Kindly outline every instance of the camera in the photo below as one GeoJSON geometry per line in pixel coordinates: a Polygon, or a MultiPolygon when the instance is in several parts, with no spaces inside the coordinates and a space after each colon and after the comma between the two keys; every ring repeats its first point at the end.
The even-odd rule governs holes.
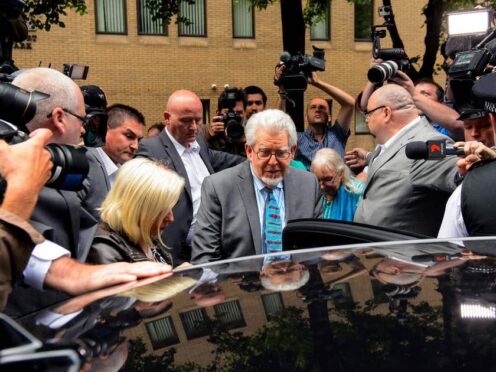
{"type": "Polygon", "coordinates": [[[273,83],[276,85],[282,85],[288,93],[295,92],[302,92],[306,90],[308,79],[313,71],[325,71],[325,51],[312,45],[313,51],[313,55],[304,55],[300,52],[293,55],[286,51],[281,53],[280,60],[285,67],[282,74],[278,80],[273,83]]]}
{"type": "Polygon", "coordinates": [[[368,80],[373,83],[381,83],[389,79],[394,76],[398,70],[403,71],[407,70],[409,67],[409,62],[404,60],[394,61],[395,60],[390,60],[376,65],[370,68],[367,74],[368,80]]]}
{"type": "Polygon", "coordinates": [[[232,140],[237,140],[241,139],[244,134],[243,118],[239,114],[234,111],[235,106],[238,101],[244,101],[244,96],[242,92],[235,88],[225,88],[220,97],[219,98],[219,104],[218,106],[219,110],[227,109],[227,112],[222,115],[222,121],[224,124],[225,131],[225,135],[232,140]]]}
{"type": "Polygon", "coordinates": [[[483,103],[473,95],[472,90],[474,83],[479,77],[493,71],[487,67],[495,64],[496,48],[496,30],[491,28],[492,10],[488,9],[482,9],[477,11],[456,12],[453,16],[459,21],[465,19],[464,23],[472,28],[476,26],[472,33],[459,34],[455,33],[449,35],[448,42],[454,45],[456,44],[463,45],[464,49],[457,48],[457,52],[452,62],[448,67],[447,74],[450,78],[450,87],[452,92],[455,105],[461,110],[468,108],[482,108],[483,103]],[[477,13],[481,13],[478,15],[489,19],[484,22],[480,20],[474,24],[468,20],[477,13]],[[474,47],[470,47],[474,43],[478,42],[474,47]],[[489,16],[485,15],[488,11],[489,16]],[[468,18],[459,18],[461,17],[470,17],[468,18]]]}
{"type": "Polygon", "coordinates": [[[403,71],[408,71],[411,67],[409,60],[403,48],[381,48],[380,39],[386,37],[386,30],[392,27],[395,27],[393,13],[390,6],[379,7],[379,15],[384,18],[385,22],[381,25],[376,25],[372,26],[372,33],[373,49],[372,54],[374,59],[382,59],[384,62],[370,68],[367,74],[369,81],[373,83],[382,83],[395,75],[398,70],[403,71]]]}
{"type": "MultiPolygon", "coordinates": [[[[22,142],[28,138],[26,125],[34,116],[36,112],[36,102],[41,99],[45,99],[50,96],[38,91],[29,92],[10,84],[4,82],[0,82],[0,138],[10,144],[14,144],[22,142]]],[[[86,149],[78,146],[58,144],[48,144],[46,149],[51,155],[53,165],[51,178],[46,184],[46,186],[58,189],[76,191],[81,189],[83,181],[88,173],[89,165],[85,155],[86,149]]],[[[0,178],[0,195],[2,195],[6,185],[6,181],[0,178]]]]}

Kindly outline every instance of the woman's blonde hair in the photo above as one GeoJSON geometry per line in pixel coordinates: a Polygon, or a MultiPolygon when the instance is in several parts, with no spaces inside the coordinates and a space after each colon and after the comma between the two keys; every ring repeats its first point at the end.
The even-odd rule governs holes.
{"type": "Polygon", "coordinates": [[[157,235],[161,243],[160,226],[163,220],[177,202],[184,187],[184,180],[174,172],[168,169],[163,165],[152,160],[144,158],[136,158],[125,163],[119,170],[115,182],[103,203],[101,209],[101,220],[109,225],[111,229],[125,235],[135,244],[142,242],[148,246],[153,244],[152,237],[157,235]]]}
{"type": "Polygon", "coordinates": [[[311,164],[311,171],[314,172],[315,168],[319,167],[323,169],[331,170],[332,172],[333,167],[335,171],[342,173],[342,182],[347,190],[355,193],[359,192],[355,185],[356,178],[353,175],[351,171],[345,163],[342,157],[335,150],[328,148],[324,148],[319,150],[315,154],[311,164]]]}

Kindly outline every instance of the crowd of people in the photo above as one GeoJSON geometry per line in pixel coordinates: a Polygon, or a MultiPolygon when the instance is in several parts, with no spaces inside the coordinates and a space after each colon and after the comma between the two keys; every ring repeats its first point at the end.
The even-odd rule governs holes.
{"type": "Polygon", "coordinates": [[[29,140],[12,146],[0,140],[0,173],[7,183],[0,210],[0,308],[15,316],[54,302],[64,297],[143,277],[161,274],[172,275],[172,269],[201,263],[259,254],[283,252],[282,231],[289,220],[308,218],[351,221],[434,237],[490,235],[496,232],[490,213],[494,198],[486,197],[485,185],[492,180],[496,123],[492,89],[493,75],[476,83],[487,102],[486,107],[469,108],[460,113],[443,102],[444,90],[432,80],[422,79],[415,83],[401,70],[381,88],[369,82],[357,100],[341,89],[321,80],[315,72],[309,76],[309,83],[323,92],[323,96],[311,98],[306,108],[307,130],[298,133],[290,116],[284,112],[284,90],[279,108],[267,108],[267,94],[257,86],[226,90],[219,98],[218,110],[210,123],[203,123],[203,103],[194,91],[176,90],[168,98],[161,122],[146,128],[145,118],[137,109],[122,103],[107,104],[107,98],[101,87],[80,87],[60,72],[45,67],[22,70],[11,84],[30,91],[35,90],[48,94],[48,98],[38,102],[36,114],[27,125],[29,140]],[[52,171],[51,157],[44,146],[49,143],[78,145],[89,129],[88,122],[103,118],[106,131],[104,146],[86,148],[89,171],[80,191],[68,191],[44,186],[52,171]],[[409,142],[441,140],[464,151],[465,157],[448,156],[436,161],[409,159],[404,150],[409,142]],[[376,149],[346,149],[355,107],[362,111],[369,130],[376,142],[376,149]],[[339,104],[337,119],[333,120],[329,98],[339,104]],[[105,113],[96,117],[89,112],[105,113]]]}

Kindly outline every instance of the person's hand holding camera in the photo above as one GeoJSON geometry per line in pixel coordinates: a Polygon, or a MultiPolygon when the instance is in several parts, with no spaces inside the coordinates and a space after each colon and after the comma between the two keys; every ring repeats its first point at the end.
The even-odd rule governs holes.
{"type": "Polygon", "coordinates": [[[209,135],[212,137],[217,136],[224,132],[225,130],[224,126],[223,117],[222,115],[218,115],[213,117],[212,121],[209,126],[209,135]]]}
{"type": "Polygon", "coordinates": [[[16,214],[25,219],[29,219],[33,208],[36,203],[39,192],[50,178],[52,166],[51,155],[44,147],[52,137],[52,132],[47,129],[39,129],[32,132],[28,140],[19,144],[9,145],[0,139],[0,175],[7,181],[7,186],[2,204],[2,208],[16,214]]]}
{"type": "Polygon", "coordinates": [[[409,77],[407,74],[402,71],[398,70],[395,75],[388,80],[388,82],[394,83],[406,89],[412,96],[412,98],[415,94],[415,86],[413,82],[409,77]]]}

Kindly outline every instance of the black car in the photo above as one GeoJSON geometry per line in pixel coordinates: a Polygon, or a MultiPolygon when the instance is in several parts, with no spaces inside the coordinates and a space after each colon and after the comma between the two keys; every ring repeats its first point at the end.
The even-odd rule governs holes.
{"type": "Polygon", "coordinates": [[[391,370],[412,371],[436,370],[449,371],[484,371],[496,369],[494,353],[496,342],[496,260],[491,253],[496,251],[496,238],[471,238],[455,241],[420,239],[416,236],[378,229],[358,225],[352,235],[352,224],[328,224],[329,230],[308,221],[298,221],[291,224],[284,237],[285,247],[293,249],[276,254],[253,256],[202,265],[176,271],[172,278],[155,277],[98,291],[74,298],[44,310],[14,320],[1,316],[0,370],[26,371],[30,370],[215,371],[387,371],[391,370]],[[332,246],[335,241],[361,243],[332,246]],[[313,233],[305,232],[305,225],[313,225],[313,233]],[[401,241],[375,242],[394,238],[401,241]]]}

